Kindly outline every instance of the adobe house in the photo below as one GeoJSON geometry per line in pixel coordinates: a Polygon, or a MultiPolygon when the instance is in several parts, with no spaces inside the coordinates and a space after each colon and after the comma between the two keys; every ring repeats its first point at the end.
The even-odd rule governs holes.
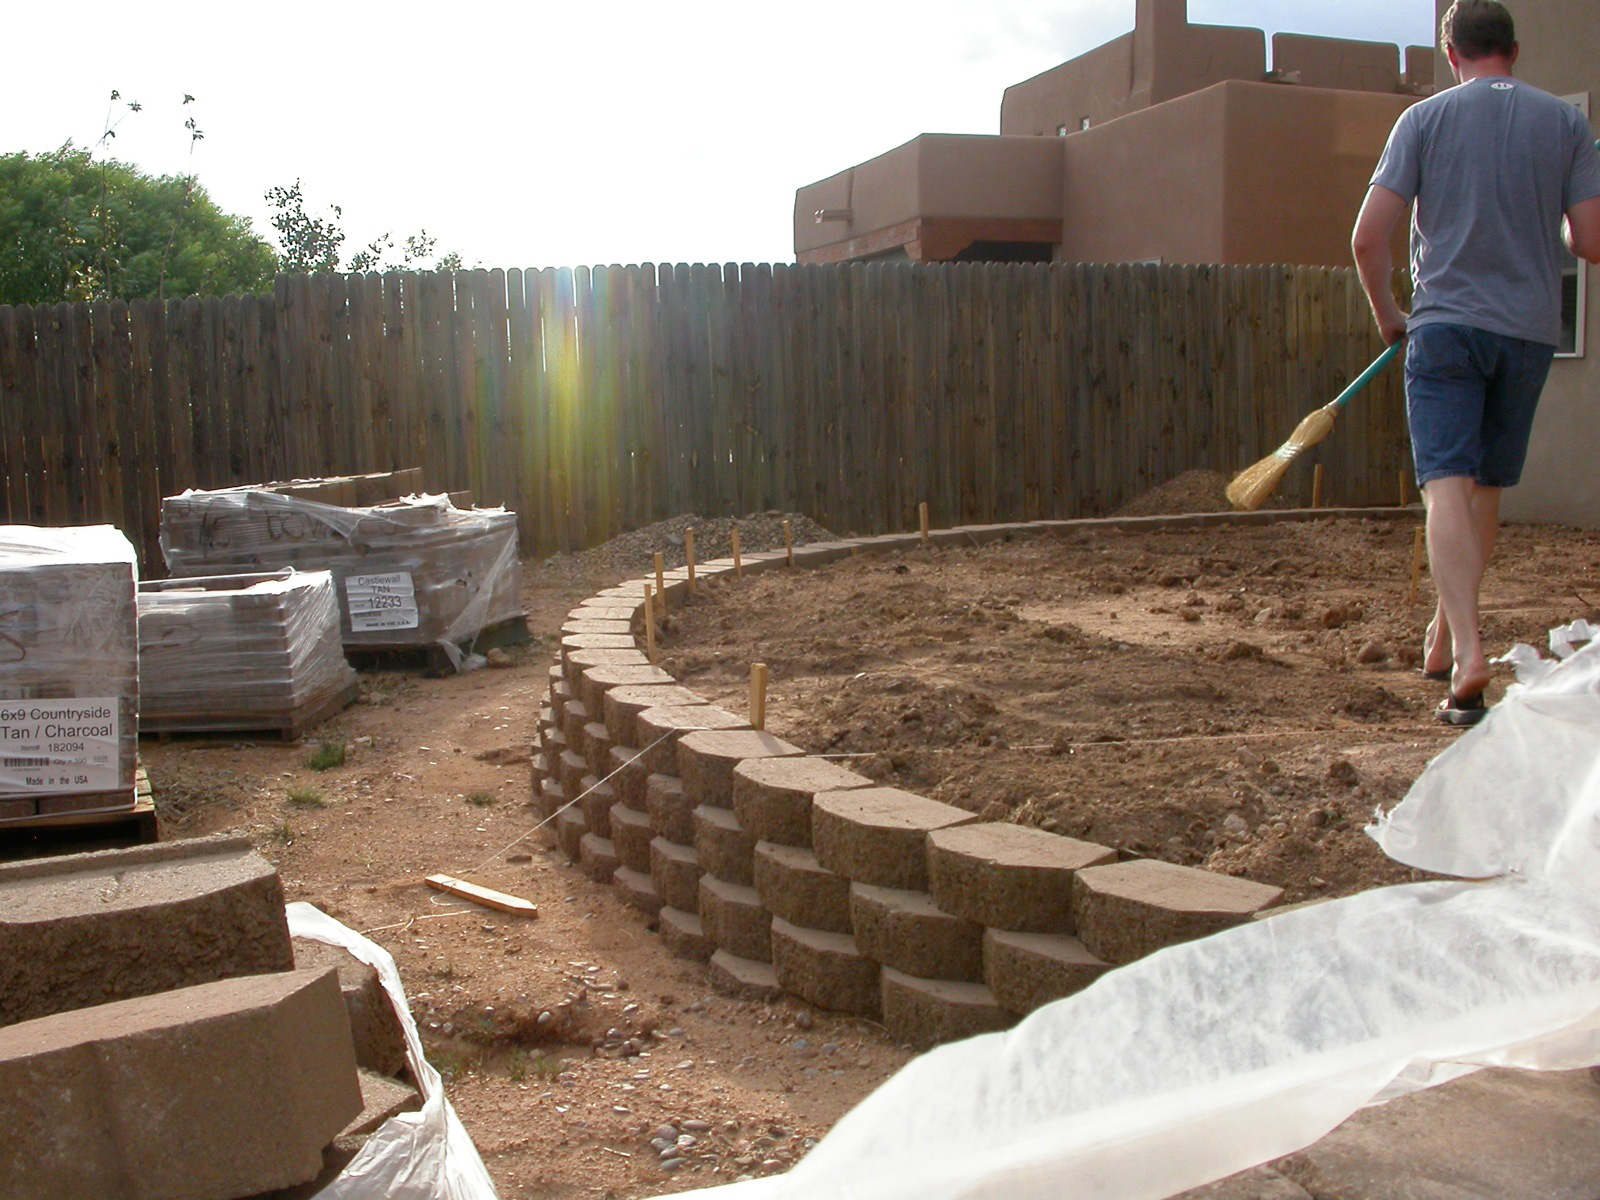
{"type": "Polygon", "coordinates": [[[869,161],[797,190],[794,251],[800,264],[890,259],[917,261],[1156,261],[1168,263],[1285,263],[1348,266],[1350,225],[1389,130],[1400,111],[1431,90],[1435,68],[1432,48],[1412,47],[1402,57],[1394,45],[1284,34],[1273,36],[1273,70],[1267,71],[1265,35],[1261,30],[1189,24],[1186,0],[1138,0],[1134,31],[1005,91],[998,136],[926,134],[869,161]]]}

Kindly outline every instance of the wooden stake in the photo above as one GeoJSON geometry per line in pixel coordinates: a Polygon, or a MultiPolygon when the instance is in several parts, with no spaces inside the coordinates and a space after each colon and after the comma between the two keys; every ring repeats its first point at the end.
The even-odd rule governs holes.
{"type": "Polygon", "coordinates": [[[927,502],[920,502],[918,506],[919,525],[922,544],[926,545],[930,539],[929,507],[927,502]]]}
{"type": "Polygon", "coordinates": [[[790,520],[784,518],[782,525],[784,534],[786,553],[786,565],[790,567],[794,566],[792,528],[790,520]]]}
{"type": "Polygon", "coordinates": [[[1425,530],[1419,527],[1415,532],[1408,603],[1414,605],[1419,602],[1420,588],[1420,580],[1424,560],[1425,542],[1425,530]]]}
{"type": "Polygon", "coordinates": [[[657,551],[654,555],[654,568],[657,594],[661,597],[663,605],[665,607],[664,568],[663,554],[657,551]]]}
{"type": "Polygon", "coordinates": [[[768,679],[768,669],[765,663],[752,663],[750,677],[749,712],[751,727],[757,731],[764,730],[765,724],[766,698],[768,679]]]}
{"type": "Polygon", "coordinates": [[[1322,464],[1318,463],[1314,466],[1312,499],[1311,506],[1314,510],[1322,507],[1324,473],[1322,464]]]}
{"type": "Polygon", "coordinates": [[[1398,486],[1399,506],[1403,508],[1408,504],[1409,494],[1407,471],[1402,470],[1397,473],[1398,486]]]}
{"type": "Polygon", "coordinates": [[[651,665],[657,665],[656,635],[653,592],[650,584],[645,583],[644,590],[645,627],[647,649],[647,658],[651,665]]]}
{"type": "Polygon", "coordinates": [[[696,591],[695,561],[694,546],[694,530],[690,528],[685,530],[685,545],[688,589],[692,593],[696,591]]]}
{"type": "Polygon", "coordinates": [[[739,531],[736,527],[731,530],[731,545],[736,577],[742,577],[741,541],[739,531]]]}
{"type": "Polygon", "coordinates": [[[430,887],[496,910],[528,917],[538,917],[538,909],[533,903],[523,898],[487,888],[443,874],[427,876],[425,882],[430,887]]]}

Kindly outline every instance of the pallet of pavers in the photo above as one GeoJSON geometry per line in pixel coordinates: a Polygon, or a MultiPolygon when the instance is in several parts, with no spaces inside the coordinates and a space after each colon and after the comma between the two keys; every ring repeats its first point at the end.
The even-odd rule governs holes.
{"type": "Polygon", "coordinates": [[[481,649],[527,639],[525,614],[520,607],[517,515],[502,509],[461,508],[447,495],[406,494],[380,503],[352,505],[332,502],[358,493],[351,481],[311,481],[189,492],[162,501],[161,544],[169,572],[178,578],[254,572],[290,566],[302,571],[326,570],[332,573],[340,615],[342,642],[348,652],[435,649],[459,666],[462,647],[481,649]]]}
{"type": "Polygon", "coordinates": [[[225,731],[275,731],[288,740],[346,707],[358,694],[357,676],[344,655],[332,577],[328,571],[300,572],[287,568],[275,573],[145,581],[139,585],[138,616],[141,687],[140,730],[146,733],[225,731]]]}
{"type": "Polygon", "coordinates": [[[138,691],[135,552],[125,536],[110,526],[64,527],[0,526],[0,830],[70,816],[127,815],[136,805],[138,691]]]}

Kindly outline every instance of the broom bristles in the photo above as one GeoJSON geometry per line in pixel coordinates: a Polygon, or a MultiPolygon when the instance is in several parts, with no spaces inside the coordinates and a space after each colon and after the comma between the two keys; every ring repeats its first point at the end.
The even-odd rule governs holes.
{"type": "Polygon", "coordinates": [[[1236,508],[1252,511],[1258,508],[1275,490],[1289,466],[1301,453],[1325,439],[1333,428],[1337,409],[1330,405],[1316,410],[1304,417],[1289,439],[1272,454],[1239,473],[1226,489],[1225,496],[1236,508]]]}

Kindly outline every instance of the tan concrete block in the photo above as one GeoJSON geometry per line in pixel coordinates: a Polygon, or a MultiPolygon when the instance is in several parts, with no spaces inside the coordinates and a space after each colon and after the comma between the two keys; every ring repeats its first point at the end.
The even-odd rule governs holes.
{"type": "Polygon", "coordinates": [[[598,620],[617,621],[631,623],[638,613],[641,606],[630,603],[618,603],[607,600],[588,600],[567,613],[568,620],[598,620]]]}
{"type": "Polygon", "coordinates": [[[580,838],[579,849],[579,865],[586,875],[598,882],[605,883],[611,881],[619,864],[613,841],[589,831],[580,838]]]}
{"type": "Polygon", "coordinates": [[[687,797],[681,780],[671,775],[653,774],[647,777],[645,799],[652,826],[659,835],[682,845],[694,845],[693,805],[687,797]]]}
{"type": "Polygon", "coordinates": [[[741,958],[719,948],[708,961],[708,970],[714,985],[721,991],[760,1000],[776,999],[783,992],[777,982],[775,970],[769,962],[741,958]]]}
{"type": "Polygon", "coordinates": [[[340,1133],[340,1138],[356,1138],[373,1132],[387,1120],[402,1113],[418,1111],[422,1105],[421,1097],[415,1088],[382,1074],[364,1068],[357,1072],[363,1109],[340,1133]]]}
{"type": "Polygon", "coordinates": [[[856,883],[851,886],[851,917],[856,945],[864,955],[884,965],[923,978],[973,982],[983,981],[982,926],[940,910],[927,893],[856,883]]]}
{"type": "Polygon", "coordinates": [[[976,823],[934,831],[928,838],[929,891],[940,908],[992,928],[1038,932],[1072,933],[1072,877],[1078,870],[1116,861],[1114,849],[1048,833],[1043,830],[1005,823],[976,823]]]}
{"type": "Polygon", "coordinates": [[[619,804],[610,810],[610,833],[617,859],[622,866],[648,875],[650,868],[650,843],[656,835],[647,814],[619,804]]]}
{"type": "Polygon", "coordinates": [[[632,622],[628,620],[569,618],[560,626],[560,632],[563,636],[574,634],[625,635],[631,638],[632,622]]]}
{"type": "Polygon", "coordinates": [[[731,883],[749,887],[753,882],[753,856],[756,839],[745,830],[731,809],[702,805],[692,810],[693,844],[702,867],[713,876],[731,883]]]}
{"type": "Polygon", "coordinates": [[[614,741],[622,744],[639,745],[636,719],[639,713],[650,708],[664,706],[678,706],[689,707],[705,704],[704,698],[687,688],[672,684],[663,684],[632,687],[617,687],[608,690],[603,701],[604,721],[614,741]]]}
{"type": "Polygon", "coordinates": [[[584,788],[583,780],[590,775],[586,758],[571,749],[563,752],[557,763],[557,778],[569,799],[579,796],[584,788]]]}
{"type": "MultiPolygon", "coordinates": [[[[596,665],[584,667],[579,687],[579,695],[592,713],[603,715],[603,701],[606,691],[618,686],[661,685],[676,683],[673,677],[659,667],[651,666],[642,651],[638,653],[639,663],[596,665]]],[[[630,652],[614,651],[588,651],[573,655],[574,663],[587,654],[621,654],[630,652]]]]}
{"type": "Polygon", "coordinates": [[[556,777],[546,777],[540,785],[540,796],[536,807],[536,811],[541,821],[551,820],[567,802],[565,791],[556,777]]]}
{"type": "Polygon", "coordinates": [[[892,1037],[919,1050],[927,1050],[937,1045],[1007,1028],[1015,1023],[1015,1016],[999,1006],[990,990],[981,984],[923,979],[886,967],[882,971],[883,1022],[892,1037]]]}
{"type": "Polygon", "coordinates": [[[684,911],[665,904],[658,913],[660,933],[663,943],[674,955],[700,962],[708,962],[717,948],[706,934],[700,917],[692,912],[684,911]]]}
{"type": "Polygon", "coordinates": [[[1069,935],[991,930],[985,930],[983,942],[984,981],[1002,1007],[1018,1015],[1025,1015],[1044,1004],[1082,990],[1111,967],[1089,952],[1077,938],[1069,935]]]}
{"type": "Polygon", "coordinates": [[[732,804],[732,772],[740,762],[758,758],[800,756],[803,750],[766,732],[751,730],[703,730],[686,735],[679,740],[677,748],[678,774],[684,781],[687,792],[699,803],[730,809],[732,804]]]}
{"type": "Polygon", "coordinates": [[[294,965],[281,884],[275,871],[244,838],[214,837],[0,865],[0,1025],[227,977],[289,970],[294,965]]]}
{"type": "Polygon", "coordinates": [[[340,947],[304,938],[293,939],[293,961],[296,970],[336,971],[342,998],[350,1025],[356,1061],[360,1068],[386,1076],[398,1075],[407,1065],[405,1038],[399,1020],[374,968],[360,961],[340,947]]]}
{"type": "Polygon", "coordinates": [[[1073,879],[1073,904],[1078,937],[1094,955],[1119,966],[1161,948],[1198,938],[1250,920],[1253,913],[1276,903],[1283,890],[1268,885],[1154,860],[1138,860],[1080,870],[1073,879]]]}
{"type": "Polygon", "coordinates": [[[613,741],[605,726],[597,721],[590,721],[583,728],[582,752],[590,772],[598,778],[605,776],[609,768],[610,751],[613,741]]]}
{"type": "Polygon", "coordinates": [[[574,699],[567,702],[562,711],[562,731],[566,741],[567,749],[582,757],[584,752],[584,727],[591,719],[588,708],[582,701],[574,699]]]}
{"type": "Polygon", "coordinates": [[[870,787],[873,781],[826,760],[812,757],[767,757],[742,761],[733,770],[732,806],[744,827],[758,840],[809,848],[811,844],[811,814],[813,797],[820,792],[870,787]]]}
{"type": "Polygon", "coordinates": [[[850,905],[850,881],[845,877],[823,869],[810,849],[758,842],[753,857],[753,885],[764,907],[776,916],[798,927],[845,934],[853,932],[850,905]]]}
{"type": "Polygon", "coordinates": [[[580,805],[573,804],[561,811],[552,822],[560,847],[570,862],[575,864],[579,862],[581,854],[581,839],[588,831],[587,823],[580,805]]]}
{"type": "Polygon", "coordinates": [[[571,654],[587,650],[635,650],[639,648],[629,629],[625,627],[617,632],[582,632],[564,633],[560,642],[560,654],[564,669],[571,654]]]}
{"type": "Polygon", "coordinates": [[[812,846],[822,866],[855,881],[916,891],[927,889],[926,836],[935,830],[975,822],[976,815],[896,788],[876,787],[864,789],[818,793],[813,800],[812,846]]]}
{"type": "Polygon", "coordinates": [[[259,975],[229,979],[32,1020],[0,1029],[0,1091],[7,1108],[6,1136],[0,1139],[0,1176],[8,1200],[60,1200],[65,1197],[129,1200],[217,1200],[288,1187],[315,1177],[322,1167],[322,1150],[363,1108],[350,1032],[334,971],[259,975]]]}
{"type": "Polygon", "coordinates": [[[554,771],[562,753],[570,748],[563,730],[558,723],[547,729],[542,729],[540,735],[540,746],[550,770],[554,771]]]}
{"type": "Polygon", "coordinates": [[[698,906],[698,883],[703,871],[699,864],[692,847],[670,841],[658,836],[651,841],[651,877],[665,905],[695,914],[698,906]]]}
{"type": "MultiPolygon", "coordinates": [[[[558,727],[564,728],[566,704],[573,700],[575,694],[570,684],[562,678],[551,682],[548,692],[549,705],[558,727]]],[[[561,669],[558,665],[551,670],[559,673],[561,669]]]]}
{"type": "Polygon", "coordinates": [[[593,776],[585,776],[584,789],[577,805],[583,809],[588,832],[604,837],[610,837],[611,831],[610,813],[616,804],[616,793],[609,783],[600,782],[593,776]]]}
{"type": "Polygon", "coordinates": [[[661,898],[649,873],[623,865],[618,867],[612,880],[627,903],[651,915],[658,913],[662,907],[661,898]]]}
{"type": "Polygon", "coordinates": [[[732,883],[706,874],[699,880],[698,909],[707,935],[718,948],[745,959],[757,961],[771,961],[770,941],[771,915],[762,905],[753,888],[732,883]]]}
{"type": "Polygon", "coordinates": [[[599,703],[599,694],[587,692],[584,682],[586,671],[597,668],[648,667],[649,661],[645,651],[636,649],[598,649],[574,651],[563,655],[563,665],[566,677],[577,697],[593,707],[596,717],[603,711],[599,703]]]}
{"type": "Polygon", "coordinates": [[[775,976],[782,988],[824,1009],[877,1017],[881,1010],[880,965],[861,954],[850,935],[801,928],[775,917],[771,929],[771,945],[775,976]]]}
{"type": "Polygon", "coordinates": [[[644,763],[642,753],[634,747],[615,743],[611,748],[608,769],[611,783],[618,797],[618,803],[642,812],[646,812],[645,789],[649,773],[644,763]]]}
{"type": "Polygon", "coordinates": [[[749,728],[748,720],[713,705],[667,705],[641,711],[635,719],[637,744],[644,750],[647,766],[651,772],[678,776],[677,741],[683,736],[696,730],[740,730],[749,728]]]}

